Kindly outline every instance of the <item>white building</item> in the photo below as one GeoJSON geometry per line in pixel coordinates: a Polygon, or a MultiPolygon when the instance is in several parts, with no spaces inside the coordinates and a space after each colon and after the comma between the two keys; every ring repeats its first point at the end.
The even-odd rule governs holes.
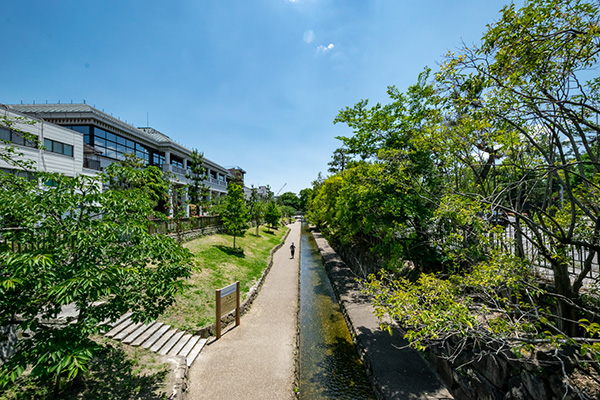
{"type": "MultiPolygon", "coordinates": [[[[16,104],[0,106],[0,114],[12,119],[23,117],[35,122],[32,126],[18,121],[14,128],[36,135],[48,150],[44,151],[27,143],[17,134],[6,128],[0,131],[0,138],[8,140],[17,145],[26,158],[35,161],[37,168],[44,171],[64,173],[71,176],[82,174],[94,175],[113,162],[124,159],[126,153],[135,155],[145,161],[147,165],[154,165],[169,173],[170,179],[183,185],[191,182],[185,177],[192,150],[174,141],[164,134],[150,127],[137,128],[97,109],[87,104],[16,104]]],[[[229,170],[205,157],[204,165],[207,170],[207,178],[204,183],[209,189],[212,197],[224,196],[227,192],[227,184],[233,177],[229,170]]],[[[0,168],[12,168],[9,166],[0,164],[0,168]]]]}
{"type": "MultiPolygon", "coordinates": [[[[23,157],[17,157],[16,160],[30,160],[34,162],[37,169],[46,172],[56,172],[71,176],[82,174],[94,175],[95,171],[84,168],[84,142],[82,134],[42,120],[24,115],[0,106],[0,139],[16,146],[18,153],[22,153],[23,157]],[[45,146],[47,150],[42,150],[36,143],[25,139],[19,132],[26,132],[36,136],[39,142],[45,146]],[[6,125],[1,122],[8,122],[6,125]]],[[[6,171],[20,169],[13,164],[0,159],[0,168],[6,171]]]]}

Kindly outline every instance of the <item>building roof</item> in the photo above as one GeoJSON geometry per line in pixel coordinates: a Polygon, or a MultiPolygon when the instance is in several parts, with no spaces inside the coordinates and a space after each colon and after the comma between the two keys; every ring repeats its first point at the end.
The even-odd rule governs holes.
{"type": "Polygon", "coordinates": [[[138,128],[93,107],[88,104],[63,104],[60,103],[56,104],[15,104],[7,105],[10,109],[43,119],[76,118],[87,118],[91,117],[113,126],[140,138],[144,138],[157,145],[167,145],[175,148],[185,153],[191,152],[188,148],[174,141],[168,136],[150,127],[138,128]]]}
{"type": "MultiPolygon", "coordinates": [[[[131,135],[143,138],[159,147],[167,146],[177,149],[187,155],[191,153],[190,149],[173,140],[168,136],[151,127],[136,127],[85,103],[58,103],[54,104],[14,104],[6,105],[9,109],[41,119],[81,118],[82,119],[91,117],[129,133],[131,135]]],[[[228,173],[227,169],[219,164],[205,157],[204,162],[214,168],[221,169],[223,172],[228,173]]]]}
{"type": "Polygon", "coordinates": [[[172,141],[168,136],[150,127],[141,127],[137,129],[139,129],[143,131],[148,135],[153,138],[158,142],[167,142],[172,141]]]}

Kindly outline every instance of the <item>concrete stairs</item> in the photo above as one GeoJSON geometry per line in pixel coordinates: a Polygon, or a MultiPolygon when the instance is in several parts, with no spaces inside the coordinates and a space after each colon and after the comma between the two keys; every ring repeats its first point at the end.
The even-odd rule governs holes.
{"type": "Polygon", "coordinates": [[[147,324],[135,323],[131,320],[131,313],[127,313],[114,323],[109,331],[105,333],[105,336],[132,346],[140,346],[163,355],[178,355],[186,357],[188,367],[190,367],[202,350],[208,339],[185,333],[160,322],[154,321],[147,324]]]}

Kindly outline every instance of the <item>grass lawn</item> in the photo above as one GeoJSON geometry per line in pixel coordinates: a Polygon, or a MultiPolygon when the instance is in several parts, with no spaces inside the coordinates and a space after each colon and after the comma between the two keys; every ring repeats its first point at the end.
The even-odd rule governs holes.
{"type": "Polygon", "coordinates": [[[187,283],[189,287],[177,297],[176,301],[158,320],[179,329],[193,331],[215,322],[215,289],[221,288],[239,280],[242,302],[249,290],[262,274],[268,263],[270,252],[282,239],[289,228],[283,227],[268,232],[266,227],[260,226],[258,238],[255,228],[248,229],[244,236],[236,238],[236,251],[232,249],[233,236],[222,234],[206,236],[183,244],[195,255],[196,267],[187,283]]]}

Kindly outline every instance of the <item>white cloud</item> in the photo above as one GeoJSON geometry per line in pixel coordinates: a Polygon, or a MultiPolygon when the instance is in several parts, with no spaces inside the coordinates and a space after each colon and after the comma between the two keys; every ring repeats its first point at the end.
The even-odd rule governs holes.
{"type": "Polygon", "coordinates": [[[315,36],[313,31],[312,30],[308,30],[304,32],[303,39],[306,43],[312,43],[314,40],[315,36]]]}
{"type": "Polygon", "coordinates": [[[333,43],[328,44],[330,45],[326,45],[328,46],[321,45],[317,47],[317,52],[322,53],[323,53],[327,52],[331,50],[335,47],[333,43]]]}

